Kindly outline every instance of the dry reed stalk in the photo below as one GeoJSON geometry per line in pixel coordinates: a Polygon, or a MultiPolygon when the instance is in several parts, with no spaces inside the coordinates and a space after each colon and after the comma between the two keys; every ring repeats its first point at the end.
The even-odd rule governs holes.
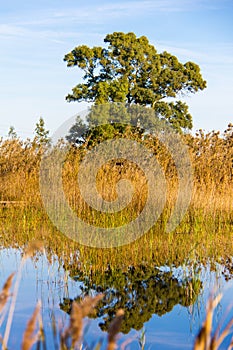
{"type": "Polygon", "coordinates": [[[8,299],[11,294],[10,293],[10,289],[12,285],[13,278],[15,274],[16,273],[12,273],[7,279],[0,293],[0,314],[5,306],[8,299]]]}
{"type": "Polygon", "coordinates": [[[80,303],[79,304],[74,301],[73,300],[70,318],[70,322],[68,327],[62,335],[61,337],[61,341],[63,348],[70,338],[72,342],[72,347],[73,349],[77,345],[81,338],[83,334],[83,319],[89,315],[96,306],[99,301],[103,298],[103,294],[100,294],[92,298],[88,296],[80,303]]]}
{"type": "MultiPolygon", "coordinates": [[[[207,305],[207,313],[206,318],[198,335],[195,342],[194,346],[194,350],[218,350],[223,341],[232,331],[233,323],[233,319],[230,320],[219,335],[219,331],[220,327],[216,330],[213,336],[211,335],[212,327],[213,314],[214,310],[220,301],[222,296],[218,295],[214,300],[211,296],[210,298],[207,305]]],[[[231,342],[228,348],[228,350],[232,349],[233,347],[233,338],[232,336],[231,342]]]]}
{"type": "Polygon", "coordinates": [[[232,336],[231,341],[227,350],[232,350],[233,348],[233,338],[232,336]]]}
{"type": "MultiPolygon", "coordinates": [[[[223,330],[221,334],[218,337],[218,329],[215,333],[212,339],[211,344],[211,350],[215,350],[219,349],[219,347],[222,343],[225,338],[231,333],[233,325],[233,319],[231,320],[230,320],[223,330]]],[[[231,343],[229,346],[233,346],[232,340],[231,343]]],[[[233,338],[232,339],[233,341],[233,338]]]]}
{"type": "Polygon", "coordinates": [[[20,279],[21,279],[22,269],[25,262],[25,259],[22,259],[21,261],[14,286],[13,293],[10,306],[9,309],[7,321],[4,335],[3,342],[3,350],[6,350],[11,328],[15,306],[19,287],[20,279]]]}
{"type": "Polygon", "coordinates": [[[104,295],[105,294],[99,294],[94,297],[90,297],[90,296],[85,297],[85,299],[81,301],[80,305],[82,309],[82,312],[83,318],[88,316],[97,305],[100,300],[103,299],[104,295]]]}
{"type": "Polygon", "coordinates": [[[21,350],[30,350],[33,344],[38,340],[39,336],[39,332],[38,331],[35,335],[36,326],[36,322],[38,318],[40,311],[41,307],[41,303],[39,301],[30,319],[27,324],[27,326],[23,335],[22,345],[21,346],[21,350]]]}
{"type": "Polygon", "coordinates": [[[10,333],[12,323],[13,319],[13,316],[15,308],[18,291],[22,273],[22,270],[27,258],[31,257],[35,251],[36,250],[41,249],[41,243],[36,242],[38,241],[32,241],[34,242],[28,244],[28,247],[22,259],[18,270],[17,277],[14,287],[13,294],[9,310],[4,337],[3,340],[3,350],[7,349],[7,345],[10,333]]]}
{"type": "Polygon", "coordinates": [[[72,303],[72,308],[70,318],[70,322],[69,327],[66,332],[67,332],[65,336],[66,339],[70,336],[72,340],[72,348],[76,347],[75,346],[81,338],[82,337],[83,327],[83,320],[82,309],[80,305],[75,302],[72,303]]]}
{"type": "Polygon", "coordinates": [[[116,314],[116,316],[109,326],[108,335],[108,341],[107,350],[112,350],[116,349],[117,345],[116,344],[117,336],[120,330],[121,325],[123,320],[124,315],[124,311],[123,309],[119,309],[116,314]]]}
{"type": "MultiPolygon", "coordinates": [[[[128,345],[132,343],[133,340],[137,340],[137,338],[135,337],[131,337],[133,338],[126,339],[122,344],[121,343],[120,350],[125,350],[129,349],[128,345]]],[[[140,343],[139,343],[141,347],[140,349],[142,350],[144,349],[141,345],[140,343]]]]}
{"type": "Polygon", "coordinates": [[[222,295],[220,293],[214,300],[211,296],[208,301],[207,306],[206,318],[203,324],[199,333],[196,338],[194,346],[194,350],[206,350],[210,349],[211,339],[212,324],[213,316],[214,309],[215,309],[221,299],[222,295]]]}

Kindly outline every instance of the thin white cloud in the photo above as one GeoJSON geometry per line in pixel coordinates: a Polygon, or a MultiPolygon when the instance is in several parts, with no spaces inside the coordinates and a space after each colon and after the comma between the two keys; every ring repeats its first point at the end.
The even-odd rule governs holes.
{"type": "MultiPolygon", "coordinates": [[[[79,31],[84,32],[91,26],[95,32],[94,27],[102,24],[106,24],[118,19],[120,20],[132,17],[141,19],[144,14],[148,15],[158,14],[161,12],[169,13],[170,12],[181,12],[185,11],[190,12],[202,8],[210,8],[210,0],[148,0],[142,1],[136,0],[128,1],[117,1],[110,3],[102,3],[100,6],[97,1],[95,4],[81,6],[73,8],[69,8],[65,7],[59,11],[56,9],[50,8],[46,10],[42,9],[38,11],[32,10],[22,15],[20,21],[15,13],[15,17],[8,18],[8,20],[4,19],[6,23],[0,25],[0,36],[25,36],[23,37],[37,36],[50,38],[54,41],[58,41],[68,37],[77,37],[79,31]]],[[[230,0],[223,0],[220,3],[216,0],[212,0],[211,5],[212,10],[223,6],[230,0]]]]}
{"type": "Polygon", "coordinates": [[[59,11],[51,9],[44,14],[43,10],[40,14],[36,13],[36,18],[19,22],[22,25],[51,25],[60,24],[69,19],[69,23],[75,22],[84,23],[102,23],[103,19],[110,20],[113,18],[118,18],[140,15],[149,11],[155,10],[159,12],[174,12],[183,11],[188,9],[191,10],[188,5],[192,4],[192,0],[182,0],[175,2],[172,0],[147,0],[145,1],[128,1],[124,2],[118,1],[114,3],[108,3],[100,5],[96,1],[96,5],[92,4],[73,8],[65,8],[59,11]]]}
{"type": "Polygon", "coordinates": [[[176,0],[178,1],[170,0],[148,0],[140,1],[134,0],[132,1],[118,1],[101,5],[93,6],[93,3],[91,6],[87,6],[77,9],[69,9],[62,11],[54,13],[54,18],[61,19],[69,17],[71,20],[75,18],[80,18],[89,21],[97,20],[100,18],[114,18],[121,16],[141,15],[144,13],[148,13],[148,11],[165,12],[189,12],[193,11],[197,9],[202,9],[217,10],[223,7],[224,4],[229,2],[229,0],[223,0],[220,2],[217,0],[212,0],[212,3],[208,0],[176,0]]]}
{"type": "Polygon", "coordinates": [[[156,47],[159,52],[166,51],[179,57],[184,58],[187,60],[196,60],[205,64],[209,63],[207,64],[233,65],[233,43],[217,43],[216,41],[216,46],[213,48],[208,47],[208,52],[205,47],[198,46],[192,43],[192,48],[190,48],[190,44],[179,46],[172,45],[170,42],[161,42],[159,43],[152,43],[156,47]]]}
{"type": "Polygon", "coordinates": [[[0,25],[0,37],[5,38],[13,37],[18,38],[20,37],[26,39],[35,39],[42,38],[50,40],[57,43],[66,43],[65,39],[70,38],[86,38],[90,37],[98,40],[102,38],[102,34],[94,32],[88,32],[84,30],[83,32],[79,31],[69,30],[45,29],[36,28],[32,28],[16,25],[9,24],[0,25]]]}
{"type": "Polygon", "coordinates": [[[136,16],[142,16],[145,12],[148,16],[148,13],[171,12],[189,12],[205,8],[215,10],[221,8],[221,3],[223,4],[230,0],[224,0],[220,3],[216,0],[212,0],[211,5],[209,0],[146,0],[144,1],[134,0],[132,1],[118,1],[111,3],[107,3],[100,5],[96,1],[96,4],[86,5],[73,8],[72,7],[63,9],[59,11],[55,9],[51,8],[50,9],[27,13],[27,18],[18,21],[17,16],[15,19],[14,24],[21,26],[52,26],[61,25],[65,23],[71,25],[74,23],[85,24],[98,24],[103,22],[111,21],[112,19],[136,16]]]}
{"type": "Polygon", "coordinates": [[[27,30],[26,30],[22,27],[9,24],[0,24],[0,36],[24,36],[27,32],[27,30]]]}

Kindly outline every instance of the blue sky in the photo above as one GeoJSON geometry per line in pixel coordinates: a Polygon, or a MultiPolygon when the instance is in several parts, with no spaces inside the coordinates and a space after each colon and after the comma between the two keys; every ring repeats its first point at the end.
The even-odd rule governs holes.
{"type": "Polygon", "coordinates": [[[157,48],[158,52],[165,50],[177,56],[181,62],[192,61],[200,65],[203,76],[207,81],[208,86],[206,90],[185,98],[193,117],[194,130],[201,128],[207,131],[214,129],[223,131],[229,122],[233,121],[233,0],[227,0],[121,0],[111,1],[49,0],[39,0],[35,1],[27,0],[9,0],[0,4],[0,135],[5,136],[12,124],[21,137],[32,137],[35,125],[41,115],[44,118],[48,129],[53,133],[64,121],[86,107],[85,103],[66,103],[65,97],[77,83],[81,82],[81,72],[76,68],[67,68],[63,59],[64,55],[77,46],[82,44],[102,46],[105,35],[114,31],[135,32],[137,36],[146,35],[151,43],[157,48]]]}

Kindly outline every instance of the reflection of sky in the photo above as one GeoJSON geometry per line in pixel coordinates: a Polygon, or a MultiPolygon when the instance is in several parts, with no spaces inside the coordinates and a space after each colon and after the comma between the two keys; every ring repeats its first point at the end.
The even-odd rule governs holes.
{"type": "MultiPolygon", "coordinates": [[[[40,257],[35,261],[28,260],[24,266],[22,272],[22,276],[16,305],[14,321],[12,326],[9,347],[13,349],[19,348],[22,336],[28,320],[31,315],[38,300],[42,300],[42,312],[47,339],[47,344],[51,344],[52,340],[51,327],[51,316],[53,311],[63,326],[67,319],[67,315],[59,309],[59,303],[62,302],[64,297],[73,298],[82,293],[79,288],[80,284],[69,278],[66,284],[66,274],[55,259],[53,265],[49,265],[45,257],[40,257]]],[[[158,348],[162,350],[175,349],[192,349],[194,340],[203,321],[205,314],[205,305],[209,294],[216,282],[215,273],[207,271],[202,276],[204,283],[204,293],[198,297],[197,301],[193,306],[188,308],[178,305],[175,306],[172,311],[162,316],[153,315],[151,319],[144,324],[146,332],[146,349],[158,348]]],[[[233,302],[232,294],[233,290],[233,281],[225,283],[221,276],[221,270],[218,271],[218,289],[223,290],[223,298],[214,315],[215,326],[227,312],[226,320],[223,325],[233,316],[233,302]],[[229,306],[232,306],[230,311],[229,306]]],[[[17,271],[20,265],[21,258],[19,250],[4,250],[0,251],[0,287],[12,271],[17,271]]],[[[87,333],[89,345],[101,337],[106,340],[106,333],[100,333],[99,325],[100,319],[90,320],[91,326],[87,333]]],[[[138,349],[138,340],[140,333],[133,330],[127,335],[120,335],[120,343],[127,342],[130,337],[131,341],[127,349],[138,349]]],[[[226,349],[227,345],[225,341],[220,349],[226,349]]]]}
{"type": "MultiPolygon", "coordinates": [[[[31,260],[27,260],[26,264],[23,266],[22,275],[20,282],[16,305],[9,344],[9,348],[16,349],[20,347],[20,342],[28,320],[32,314],[38,300],[42,300],[42,312],[45,329],[51,329],[51,316],[53,311],[62,322],[63,323],[67,317],[59,308],[59,303],[63,301],[63,297],[69,297],[70,293],[74,296],[79,293],[78,283],[71,281],[66,286],[66,275],[62,268],[59,269],[57,261],[55,259],[53,266],[49,265],[44,257],[40,257],[38,261],[32,262],[31,260]]],[[[2,250],[0,253],[0,285],[1,287],[11,272],[17,271],[20,265],[21,258],[19,252],[15,250],[2,250]]],[[[52,342],[51,334],[47,333],[52,342]]]]}

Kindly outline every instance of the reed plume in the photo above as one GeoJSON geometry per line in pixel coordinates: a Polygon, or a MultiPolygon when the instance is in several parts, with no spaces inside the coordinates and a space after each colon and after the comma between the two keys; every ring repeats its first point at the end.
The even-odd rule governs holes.
{"type": "Polygon", "coordinates": [[[123,309],[119,309],[116,314],[116,316],[111,323],[109,327],[108,334],[108,343],[107,350],[113,350],[117,348],[116,342],[117,340],[117,336],[120,331],[120,329],[123,319],[124,315],[124,311],[123,309]]]}
{"type": "Polygon", "coordinates": [[[8,299],[11,294],[10,291],[10,289],[12,285],[13,278],[15,274],[16,273],[12,273],[7,279],[0,293],[0,315],[4,307],[5,306],[8,299]]]}
{"type": "MultiPolygon", "coordinates": [[[[220,294],[215,297],[215,298],[211,297],[209,298],[207,306],[206,318],[203,324],[195,341],[194,346],[194,350],[219,350],[220,346],[226,337],[232,332],[233,322],[233,318],[230,320],[220,333],[220,325],[212,336],[213,327],[212,324],[214,310],[219,303],[221,299],[222,295],[220,294]]],[[[231,342],[227,350],[233,349],[233,336],[231,342]]]]}
{"type": "Polygon", "coordinates": [[[71,339],[71,348],[75,348],[81,339],[83,334],[83,319],[89,315],[93,310],[101,299],[103,298],[103,294],[99,294],[98,296],[92,297],[87,296],[82,302],[78,304],[77,302],[73,301],[72,306],[69,325],[66,329],[64,333],[61,338],[62,347],[64,348],[69,346],[67,346],[69,339],[71,339]]]}
{"type": "Polygon", "coordinates": [[[21,346],[21,350],[30,350],[34,343],[38,340],[39,336],[39,332],[35,333],[36,329],[36,322],[37,322],[41,307],[41,305],[39,301],[32,315],[27,324],[27,326],[23,335],[22,345],[21,346]]]}

